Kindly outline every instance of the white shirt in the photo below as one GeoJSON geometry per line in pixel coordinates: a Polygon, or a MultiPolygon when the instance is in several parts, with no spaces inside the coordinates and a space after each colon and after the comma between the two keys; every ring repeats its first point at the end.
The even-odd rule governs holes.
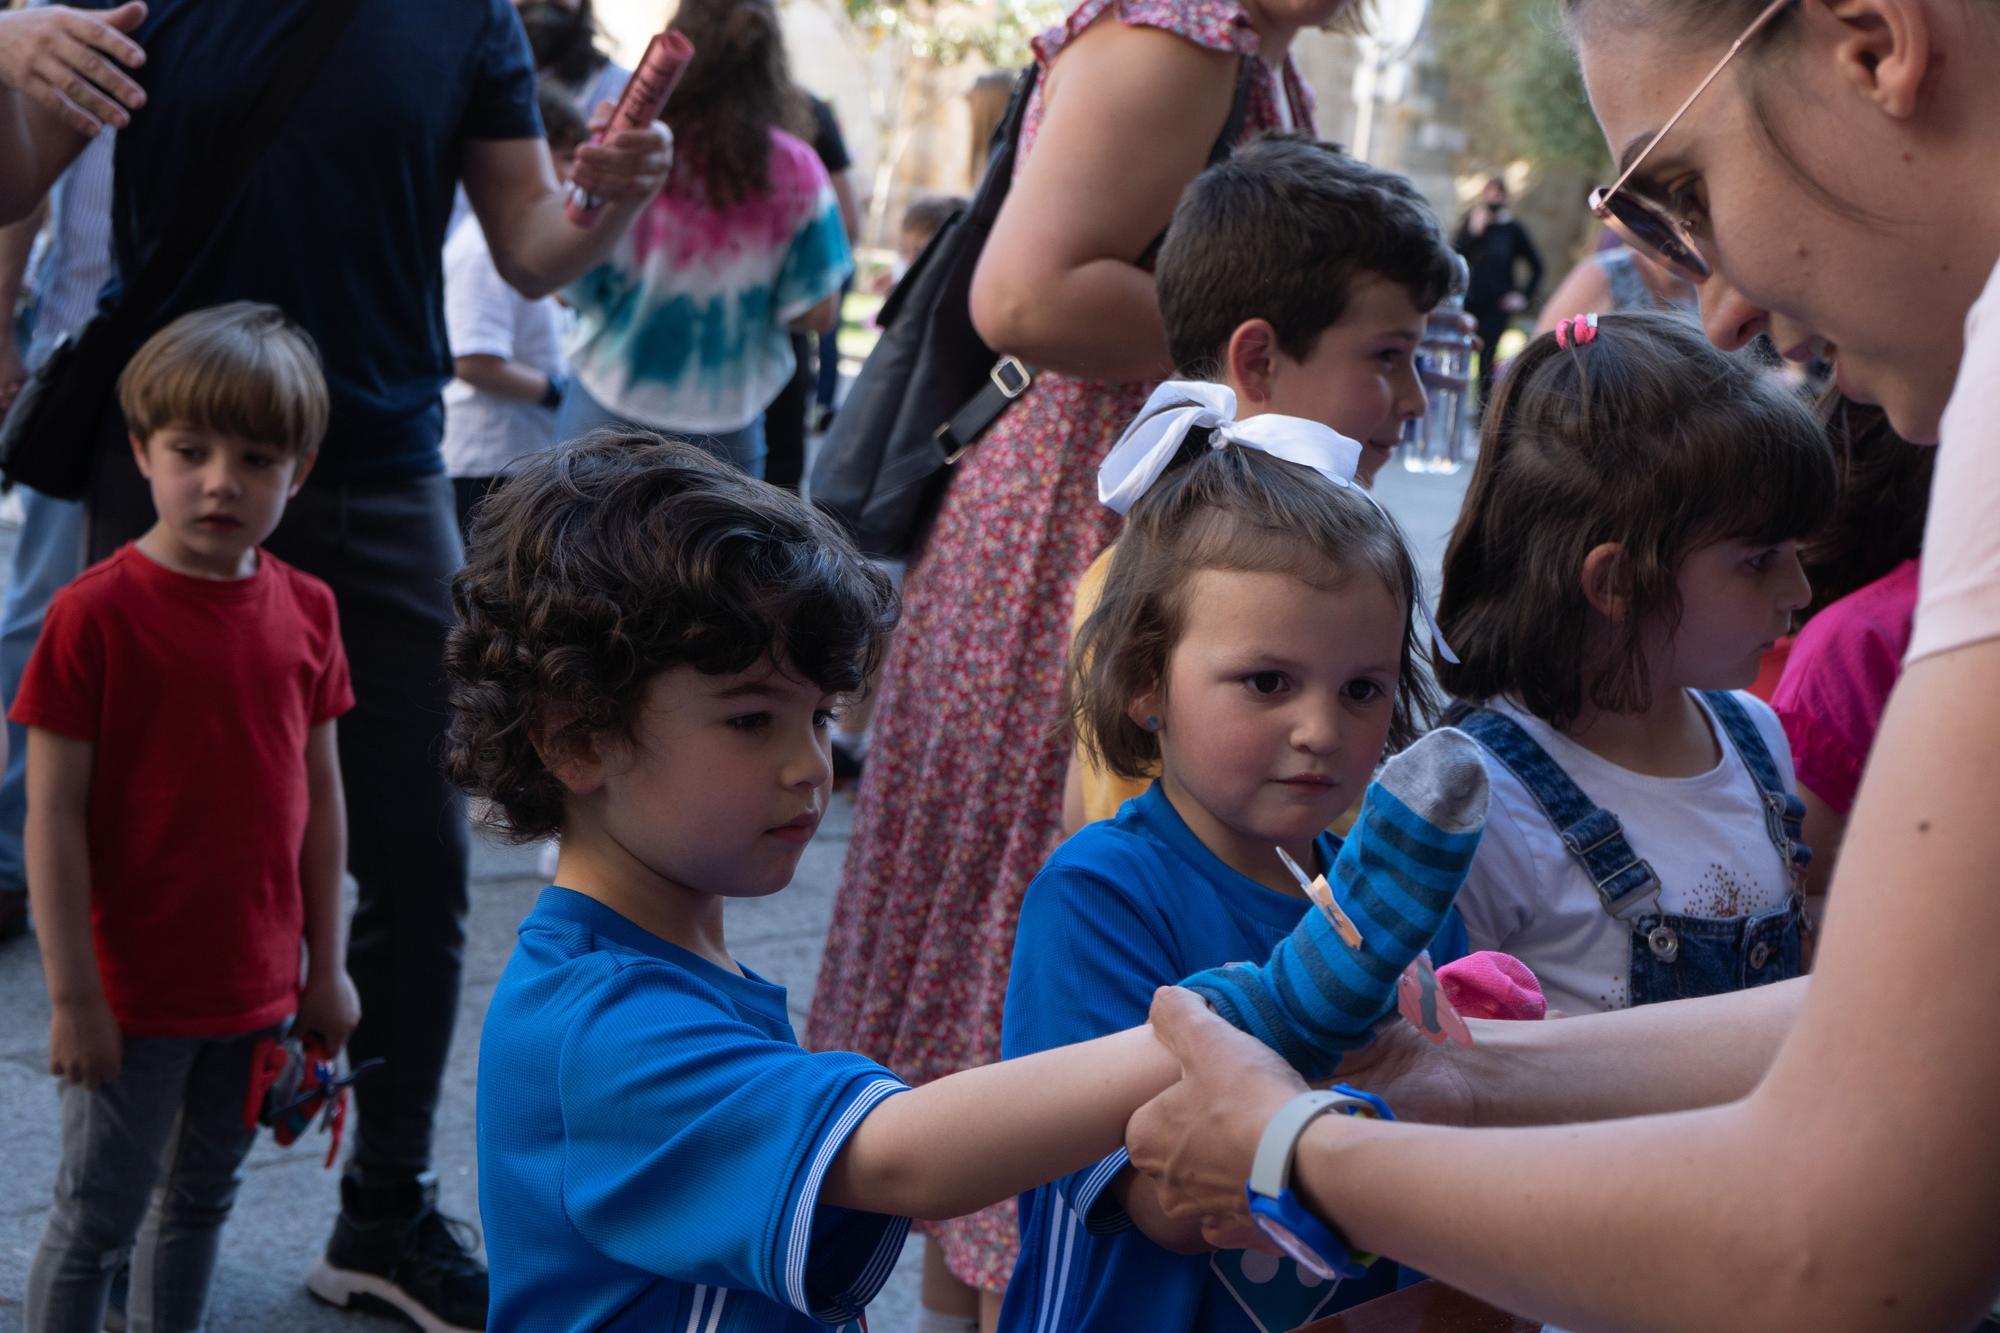
{"type": "MultiPolygon", "coordinates": [[[[1705,701],[1696,696],[1723,756],[1712,770],[1689,778],[1662,778],[1635,773],[1602,759],[1509,702],[1497,699],[1492,706],[1522,727],[1563,769],[1592,802],[1617,816],[1633,852],[1650,863],[1663,889],[1656,911],[1698,918],[1726,918],[1781,909],[1793,891],[1793,875],[1771,842],[1756,782],[1705,701]]],[[[1551,1007],[1575,1015],[1627,1007],[1631,925],[1608,914],[1599,894],[1534,798],[1509,768],[1482,747],[1491,789],[1488,821],[1464,889],[1457,900],[1473,949],[1513,953],[1535,973],[1551,1007]]],[[[1788,791],[1796,787],[1786,736],[1768,704],[1738,692],[1775,761],[1788,791]]]]}
{"type": "Polygon", "coordinates": [[[1963,353],[1953,392],[1941,420],[1939,449],[1924,541],[1919,600],[1906,662],[2000,636],[2000,264],[1996,266],[1967,318],[1963,353]]]}
{"type": "MultiPolygon", "coordinates": [[[[444,250],[444,298],[447,333],[453,356],[490,355],[521,362],[545,374],[563,374],[565,362],[561,351],[568,315],[554,298],[528,300],[504,282],[493,263],[482,230],[476,220],[453,233],[444,250]]],[[[454,477],[500,476],[529,456],[555,445],[557,413],[540,405],[498,398],[453,378],[443,392],[446,415],[442,447],[447,472],[454,477]]]]}
{"type": "MultiPolygon", "coordinates": [[[[57,182],[50,195],[50,219],[42,234],[46,246],[30,267],[37,300],[26,360],[30,370],[44,360],[60,337],[80,331],[96,312],[99,294],[112,268],[111,217],[115,131],[108,127],[95,136],[57,182]]],[[[44,7],[54,0],[30,0],[29,8],[44,7]]]]}

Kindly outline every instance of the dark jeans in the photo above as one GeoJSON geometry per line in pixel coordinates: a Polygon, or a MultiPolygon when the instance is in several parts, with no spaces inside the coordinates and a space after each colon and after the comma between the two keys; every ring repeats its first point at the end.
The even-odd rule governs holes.
{"type": "Polygon", "coordinates": [[[28,1272],[25,1317],[29,1333],[94,1333],[103,1328],[110,1289],[122,1263],[131,1256],[131,1275],[126,1310],[131,1327],[174,1333],[202,1328],[223,1225],[231,1211],[255,1132],[243,1126],[242,1115],[255,1043],[276,1028],[230,1038],[124,1038],[120,1076],[94,1091],[66,1082],[59,1084],[63,1150],[44,1236],[28,1272]]]}
{"type": "MultiPolygon", "coordinates": [[[[370,1185],[394,1186],[428,1171],[435,1114],[457,1010],[465,934],[469,840],[463,797],[444,780],[440,760],[447,715],[441,661],[443,639],[452,618],[447,587],[463,560],[450,481],[441,475],[363,483],[308,482],[265,547],[280,558],[325,581],[335,594],[357,705],[337,725],[348,825],[348,867],[360,890],[346,959],[364,1010],[349,1047],[354,1063],[381,1056],[387,1066],[358,1085],[352,1170],[370,1185]]],[[[91,539],[98,554],[143,531],[152,522],[150,498],[130,460],[101,457],[91,502],[91,539]]]]}
{"type": "Polygon", "coordinates": [[[469,547],[471,536],[471,520],[473,511],[480,502],[507,479],[503,476],[455,477],[451,480],[456,517],[462,542],[469,547]]]}
{"type": "Polygon", "coordinates": [[[774,485],[797,492],[802,477],[817,337],[813,335],[794,333],[790,336],[796,363],[794,375],[765,411],[766,454],[763,477],[774,485]]]}

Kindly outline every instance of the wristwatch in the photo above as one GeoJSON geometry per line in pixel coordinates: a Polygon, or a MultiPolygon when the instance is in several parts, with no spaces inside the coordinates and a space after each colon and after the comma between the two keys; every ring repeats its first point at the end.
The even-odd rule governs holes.
{"type": "Polygon", "coordinates": [[[547,386],[544,394],[537,405],[549,410],[556,410],[560,408],[567,394],[570,382],[568,376],[551,372],[547,377],[547,386]]]}
{"type": "Polygon", "coordinates": [[[1246,1190],[1251,1218],[1265,1236],[1303,1267],[1326,1281],[1361,1276],[1378,1256],[1354,1251],[1331,1225],[1308,1211],[1289,1188],[1296,1145],[1308,1126],[1321,1115],[1331,1113],[1395,1120],[1394,1114],[1379,1096],[1336,1084],[1330,1090],[1302,1093],[1277,1110],[1261,1135],[1246,1190]]]}

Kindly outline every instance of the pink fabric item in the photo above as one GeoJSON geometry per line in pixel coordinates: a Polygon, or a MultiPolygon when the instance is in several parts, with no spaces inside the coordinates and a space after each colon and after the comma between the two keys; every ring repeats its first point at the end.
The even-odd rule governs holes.
{"type": "Polygon", "coordinates": [[[1910,641],[1919,591],[1919,562],[1909,560],[1884,577],[1838,600],[1813,617],[1799,633],[1771,701],[1790,743],[1797,781],[1844,818],[1851,812],[1865,762],[1910,641]]]}
{"type": "Polygon", "coordinates": [[[1537,980],[1526,964],[1506,953],[1481,950],[1437,969],[1437,978],[1445,994],[1462,1015],[1469,1018],[1533,1021],[1546,1017],[1547,1003],[1537,980]]]}

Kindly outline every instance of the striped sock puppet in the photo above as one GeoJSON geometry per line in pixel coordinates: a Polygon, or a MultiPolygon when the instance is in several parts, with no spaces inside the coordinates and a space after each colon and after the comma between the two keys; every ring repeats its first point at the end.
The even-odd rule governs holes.
{"type": "Polygon", "coordinates": [[[1476,741],[1450,728],[1435,731],[1387,762],[1365,794],[1360,814],[1327,877],[1340,905],[1360,930],[1364,943],[1356,950],[1343,942],[1326,913],[1313,909],[1262,965],[1235,964],[1198,973],[1180,983],[1204,996],[1222,1017],[1271,1046],[1309,1080],[1327,1076],[1345,1052],[1366,1044],[1375,1024],[1395,1008],[1397,978],[1437,932],[1471,866],[1486,820],[1488,784],[1476,741]]]}

